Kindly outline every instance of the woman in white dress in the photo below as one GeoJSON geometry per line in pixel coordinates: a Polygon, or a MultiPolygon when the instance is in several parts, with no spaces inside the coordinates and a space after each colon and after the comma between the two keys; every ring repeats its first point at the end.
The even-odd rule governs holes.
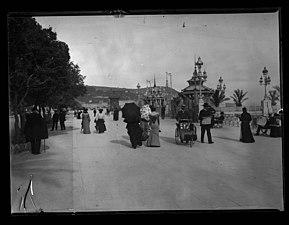
{"type": "Polygon", "coordinates": [[[102,133],[104,133],[106,131],[105,120],[105,114],[103,110],[104,109],[99,109],[99,112],[97,113],[95,121],[94,121],[96,125],[95,127],[97,132],[102,133]]]}

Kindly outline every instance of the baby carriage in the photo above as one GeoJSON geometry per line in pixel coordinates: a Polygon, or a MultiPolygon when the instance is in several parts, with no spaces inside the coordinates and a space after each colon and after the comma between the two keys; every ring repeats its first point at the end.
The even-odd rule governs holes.
{"type": "Polygon", "coordinates": [[[175,140],[176,144],[184,143],[189,143],[191,148],[197,139],[197,131],[196,127],[192,122],[192,120],[184,119],[181,120],[179,120],[178,123],[176,123],[177,126],[175,130],[175,140]]]}

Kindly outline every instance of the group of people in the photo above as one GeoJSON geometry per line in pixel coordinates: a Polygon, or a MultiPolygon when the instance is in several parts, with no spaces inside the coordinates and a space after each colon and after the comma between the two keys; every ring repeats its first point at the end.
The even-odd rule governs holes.
{"type": "MultiPolygon", "coordinates": [[[[76,115],[78,119],[81,119],[81,132],[84,134],[89,134],[91,133],[90,126],[91,119],[87,108],[84,108],[83,111],[79,111],[76,115]]],[[[95,128],[97,133],[103,133],[106,131],[105,118],[105,113],[103,109],[98,109],[98,112],[95,108],[93,111],[95,120],[94,118],[95,128]]]]}
{"type": "MultiPolygon", "coordinates": [[[[200,112],[198,118],[200,122],[201,130],[201,143],[204,143],[204,138],[206,132],[209,145],[214,143],[212,139],[211,130],[211,129],[217,121],[218,123],[223,122],[224,118],[224,113],[221,113],[220,117],[216,118],[214,118],[214,116],[216,112],[208,103],[204,103],[203,106],[204,107],[200,112]]],[[[239,117],[241,124],[240,136],[239,140],[242,142],[247,143],[251,143],[255,142],[251,129],[250,124],[251,120],[252,122],[252,118],[251,116],[247,111],[246,107],[244,107],[243,106],[241,115],[239,117]]],[[[176,118],[178,121],[182,119],[188,119],[190,118],[189,113],[185,110],[185,106],[183,105],[177,115],[176,118]]],[[[257,136],[260,130],[260,126],[257,130],[257,136]]]]}
{"type": "MultiPolygon", "coordinates": [[[[127,123],[126,129],[129,136],[132,147],[135,149],[139,146],[142,146],[144,141],[145,146],[150,147],[160,147],[159,133],[160,132],[160,114],[157,112],[155,107],[144,103],[141,107],[135,106],[136,108],[135,114],[128,115],[124,110],[123,113],[124,122],[127,123]]],[[[135,103],[130,103],[133,104],[135,103]]]]}
{"type": "Polygon", "coordinates": [[[66,113],[65,111],[61,109],[60,111],[56,109],[54,112],[53,116],[52,117],[52,126],[51,131],[59,129],[58,128],[58,122],[60,122],[60,126],[61,130],[65,130],[66,113]]]}

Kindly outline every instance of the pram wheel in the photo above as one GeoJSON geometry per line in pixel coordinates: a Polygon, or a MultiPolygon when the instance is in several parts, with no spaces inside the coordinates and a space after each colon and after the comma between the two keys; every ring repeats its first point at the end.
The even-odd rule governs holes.
{"type": "Polygon", "coordinates": [[[178,129],[176,127],[175,132],[175,140],[176,144],[180,144],[181,140],[180,134],[178,129]]]}

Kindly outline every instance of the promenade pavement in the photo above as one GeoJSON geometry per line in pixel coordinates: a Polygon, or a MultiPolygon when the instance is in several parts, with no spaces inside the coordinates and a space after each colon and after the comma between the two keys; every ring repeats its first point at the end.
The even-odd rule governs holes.
{"type": "MultiPolygon", "coordinates": [[[[66,121],[67,131],[49,131],[49,138],[45,143],[46,151],[39,155],[33,155],[27,152],[11,156],[11,194],[12,212],[17,212],[17,206],[19,199],[16,189],[27,182],[30,174],[33,174],[33,188],[35,201],[45,212],[118,211],[175,210],[250,209],[274,209],[283,210],[282,149],[282,139],[262,136],[255,136],[255,143],[243,143],[239,141],[240,128],[227,126],[212,129],[212,135],[214,144],[200,143],[200,128],[197,124],[197,131],[198,139],[192,147],[185,144],[176,145],[174,137],[175,120],[167,118],[161,121],[160,148],[151,148],[144,146],[132,149],[122,118],[118,121],[113,121],[111,116],[106,118],[107,131],[103,134],[95,133],[92,112],[91,115],[91,134],[80,134],[80,121],[69,114],[66,121]]],[[[30,208],[33,212],[33,207],[30,202],[30,208]]]]}

